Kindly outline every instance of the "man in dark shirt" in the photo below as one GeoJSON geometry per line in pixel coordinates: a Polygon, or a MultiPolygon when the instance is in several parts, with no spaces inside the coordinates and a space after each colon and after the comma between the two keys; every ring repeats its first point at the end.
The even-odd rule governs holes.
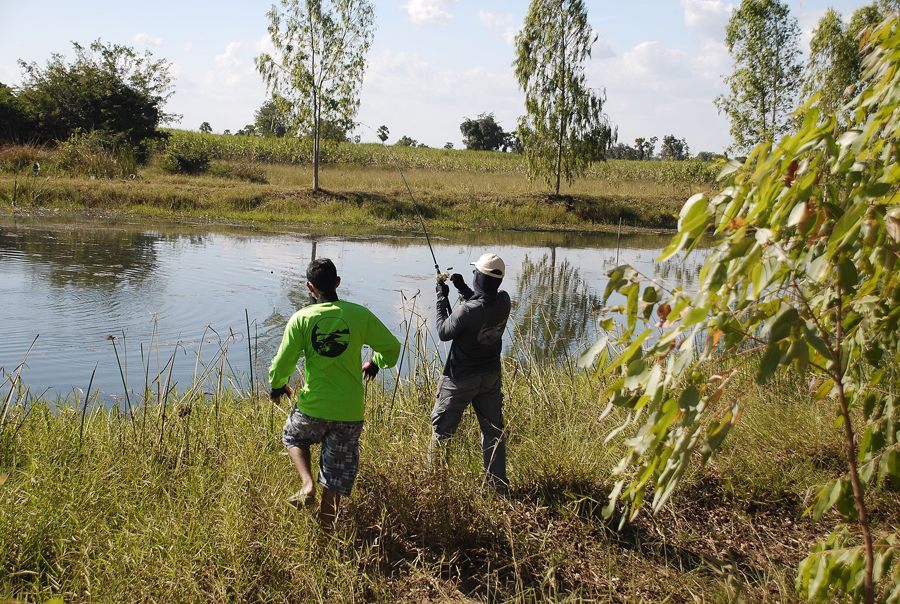
{"type": "Polygon", "coordinates": [[[439,385],[431,418],[433,428],[432,451],[444,445],[456,430],[467,406],[471,403],[476,414],[481,429],[484,466],[489,484],[500,493],[507,490],[505,438],[502,415],[501,364],[502,337],[511,310],[511,301],[507,292],[498,290],[506,271],[504,262],[496,254],[483,254],[475,264],[473,290],[468,287],[460,274],[454,274],[450,280],[460,292],[462,299],[451,313],[448,297],[449,287],[441,281],[437,286],[437,332],[441,341],[453,341],[439,385]]]}

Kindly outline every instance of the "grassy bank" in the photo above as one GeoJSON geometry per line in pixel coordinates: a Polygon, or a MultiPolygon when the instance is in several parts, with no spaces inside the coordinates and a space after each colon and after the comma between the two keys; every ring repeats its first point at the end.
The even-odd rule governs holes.
{"type": "Polygon", "coordinates": [[[615,161],[599,163],[558,197],[548,195],[544,183],[528,181],[522,156],[501,153],[410,148],[385,148],[379,145],[328,144],[320,177],[323,192],[311,193],[312,172],[303,141],[199,134],[173,130],[169,143],[145,166],[138,168],[134,178],[115,156],[64,146],[59,150],[8,148],[0,151],[0,204],[8,211],[31,211],[49,208],[79,213],[115,212],[150,217],[181,217],[250,222],[284,222],[310,226],[321,225],[366,226],[380,228],[416,228],[418,219],[393,161],[399,161],[425,216],[436,228],[462,229],[609,230],[611,225],[639,228],[674,228],[679,207],[692,193],[709,188],[718,167],[700,162],[649,162],[615,161]],[[198,153],[212,161],[200,175],[172,174],[163,169],[168,147],[193,158],[198,153]],[[31,159],[42,161],[41,175],[30,176],[31,159]],[[123,168],[128,177],[111,177],[123,168]],[[12,172],[13,165],[23,167],[17,176],[12,172]]]}
{"type": "MultiPolygon", "coordinates": [[[[719,602],[740,598],[752,601],[794,601],[793,570],[813,542],[829,531],[833,518],[815,524],[801,515],[817,485],[843,471],[840,435],[828,410],[812,405],[799,382],[787,378],[759,389],[749,375],[732,386],[746,397],[746,412],[717,459],[688,477],[672,504],[658,518],[643,516],[617,533],[600,515],[622,441],[601,442],[614,423],[597,423],[602,385],[571,367],[535,369],[510,362],[505,381],[512,495],[501,499],[481,489],[479,436],[472,416],[464,418],[446,475],[430,473],[424,461],[429,437],[428,415],[435,386],[433,365],[421,365],[393,397],[390,387],[369,387],[359,482],[342,511],[345,530],[335,539],[322,538],[310,514],[289,508],[283,501],[298,485],[279,440],[285,409],[237,393],[178,397],[137,407],[131,420],[124,406],[104,410],[93,401],[67,400],[54,412],[44,401],[14,408],[0,453],[0,599],[40,600],[61,594],[68,601],[456,601],[557,600],[719,602]]],[[[896,492],[870,493],[879,533],[900,521],[896,492]]]]}

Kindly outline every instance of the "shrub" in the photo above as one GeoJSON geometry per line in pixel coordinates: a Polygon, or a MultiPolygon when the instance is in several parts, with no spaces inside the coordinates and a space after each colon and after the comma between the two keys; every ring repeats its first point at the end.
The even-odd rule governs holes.
{"type": "Polygon", "coordinates": [[[209,174],[224,178],[232,178],[258,184],[269,184],[264,170],[259,166],[255,164],[243,163],[231,164],[218,162],[210,165],[209,170],[209,174]]]}
{"type": "Polygon", "coordinates": [[[207,146],[198,141],[179,141],[168,146],[163,153],[160,165],[163,170],[170,173],[187,174],[198,174],[206,172],[209,168],[210,156],[207,146]]]}
{"type": "Polygon", "coordinates": [[[111,143],[103,132],[97,131],[84,132],[77,129],[69,138],[58,147],[56,158],[59,167],[69,173],[86,175],[98,178],[122,178],[136,175],[138,163],[136,151],[131,145],[111,143]]]}
{"type": "Polygon", "coordinates": [[[17,172],[30,167],[37,163],[45,162],[49,157],[49,152],[42,147],[29,145],[8,145],[10,146],[0,147],[0,170],[13,172],[17,172]]]}

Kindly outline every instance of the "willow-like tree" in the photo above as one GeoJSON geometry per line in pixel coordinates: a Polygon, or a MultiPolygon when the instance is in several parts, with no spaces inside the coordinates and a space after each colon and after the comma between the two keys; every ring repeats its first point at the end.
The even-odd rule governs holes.
{"type": "Polygon", "coordinates": [[[280,6],[273,6],[268,13],[268,30],[275,52],[262,54],[256,58],[256,65],[270,92],[288,103],[295,122],[292,126],[295,132],[311,132],[313,141],[313,190],[319,191],[320,143],[323,123],[350,123],[355,116],[359,105],[359,92],[366,65],[366,56],[374,35],[374,10],[369,0],[281,0],[280,6]]]}
{"type": "Polygon", "coordinates": [[[810,98],[814,95],[819,95],[818,104],[824,115],[837,114],[839,118],[837,125],[840,129],[850,117],[841,108],[856,93],[855,89],[860,83],[863,55],[862,48],[865,44],[860,35],[867,28],[879,24],[885,16],[878,4],[872,4],[856,10],[848,24],[844,23],[840,14],[835,9],[829,9],[819,21],[814,31],[810,44],[810,52],[805,75],[803,93],[805,98],[810,98]]]}
{"type": "Polygon", "coordinates": [[[526,115],[520,118],[518,130],[524,149],[530,179],[542,175],[558,196],[563,177],[570,185],[576,177],[583,175],[591,161],[602,156],[613,137],[611,128],[602,112],[605,95],[594,93],[586,84],[584,70],[586,60],[590,58],[592,46],[597,38],[588,22],[586,9],[583,0],[531,0],[523,29],[516,38],[517,55],[514,64],[517,79],[525,94],[526,115]]]}
{"type": "Polygon", "coordinates": [[[730,91],[715,100],[718,110],[728,115],[734,150],[746,151],[763,141],[773,141],[792,129],[790,114],[794,111],[802,75],[799,41],[800,31],[797,20],[792,16],[786,3],[780,0],[744,0],[733,13],[726,29],[726,43],[735,65],[734,72],[724,79],[730,91]]]}
{"type": "MultiPolygon", "coordinates": [[[[750,370],[763,385],[780,372],[809,387],[809,404],[831,407],[844,440],[845,472],[822,486],[808,512],[818,519],[830,512],[843,522],[800,563],[796,586],[806,599],[831,602],[843,597],[868,603],[900,601],[900,536],[873,517],[872,491],[895,489],[900,476],[900,270],[900,172],[897,168],[900,127],[900,20],[894,15],[873,31],[863,67],[861,92],[847,104],[850,117],[845,133],[835,137],[835,114],[825,116],[814,101],[804,113],[802,126],[776,144],[758,144],[744,164],[733,162],[725,168],[721,193],[694,195],[681,210],[678,233],[663,253],[661,261],[706,241],[713,245],[704,261],[696,291],[668,289],[647,280],[629,265],[612,270],[603,302],[615,291],[623,296],[627,323],[616,343],[622,353],[599,365],[611,384],[608,411],[616,407],[627,409],[627,421],[610,436],[636,425],[619,466],[605,515],[620,511],[623,522],[636,515],[649,497],[654,511],[664,507],[690,464],[713,456],[742,414],[741,407],[748,395],[741,376],[750,370]]],[[[583,366],[610,357],[605,339],[583,358],[583,366]]],[[[611,317],[601,325],[614,328],[611,317]]]]}

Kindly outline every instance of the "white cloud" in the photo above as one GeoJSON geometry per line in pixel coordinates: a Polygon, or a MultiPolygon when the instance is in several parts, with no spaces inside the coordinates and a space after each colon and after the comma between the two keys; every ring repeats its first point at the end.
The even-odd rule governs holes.
{"type": "MultiPolygon", "coordinates": [[[[500,123],[507,129],[514,129],[516,117],[523,112],[522,98],[511,70],[494,71],[478,67],[463,69],[439,69],[414,53],[386,51],[372,57],[363,84],[359,121],[372,127],[385,123],[391,130],[391,143],[404,134],[433,146],[440,146],[449,140],[459,146],[461,139],[459,125],[465,117],[474,117],[483,112],[493,112],[500,123]]],[[[358,132],[364,140],[374,140],[374,134],[365,127],[358,132]]]]}
{"type": "Polygon", "coordinates": [[[448,22],[453,16],[449,9],[455,4],[456,0],[410,0],[404,7],[408,14],[410,21],[418,25],[441,24],[448,22]]]}
{"type": "Polygon", "coordinates": [[[487,29],[491,31],[499,31],[502,38],[507,45],[512,46],[520,28],[513,25],[514,19],[512,15],[508,13],[498,13],[481,10],[479,12],[479,19],[482,25],[487,29]]]}
{"type": "Polygon", "coordinates": [[[662,136],[670,133],[680,137],[685,136],[693,151],[707,150],[720,151],[728,144],[727,136],[728,126],[724,117],[719,116],[713,104],[714,98],[724,90],[720,75],[730,70],[728,52],[721,43],[709,39],[703,46],[701,52],[686,52],[680,49],[668,47],[657,41],[645,41],[635,45],[619,56],[593,61],[588,66],[588,82],[590,86],[607,89],[607,103],[604,110],[614,124],[619,125],[619,141],[631,145],[634,138],[640,136],[662,136]]]}
{"type": "Polygon", "coordinates": [[[699,30],[716,39],[724,39],[725,28],[727,24],[734,6],[726,3],[721,0],[680,0],[684,13],[684,21],[686,25],[699,30]]]}
{"type": "Polygon", "coordinates": [[[149,34],[145,33],[139,33],[134,36],[134,42],[138,45],[146,47],[152,46],[159,47],[162,45],[162,39],[158,37],[154,37],[149,34]]]}
{"type": "Polygon", "coordinates": [[[232,41],[227,44],[223,53],[215,55],[214,60],[217,66],[228,68],[236,68],[241,64],[240,51],[248,45],[242,41],[232,41]]]}
{"type": "Polygon", "coordinates": [[[512,15],[505,13],[497,13],[481,10],[479,12],[479,19],[483,25],[489,29],[502,29],[508,26],[512,23],[512,15]]]}

